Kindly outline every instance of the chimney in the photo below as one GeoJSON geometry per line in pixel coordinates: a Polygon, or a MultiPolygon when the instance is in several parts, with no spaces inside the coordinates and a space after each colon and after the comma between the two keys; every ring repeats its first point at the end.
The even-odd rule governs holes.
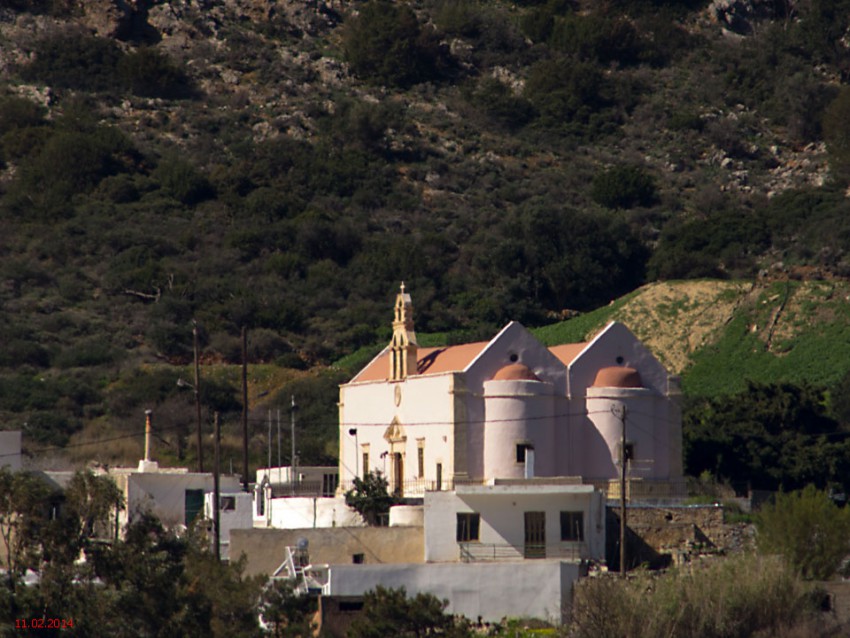
{"type": "Polygon", "coordinates": [[[144,455],[144,459],[140,461],[138,469],[139,472],[154,472],[158,470],[158,466],[157,462],[151,460],[152,430],[152,410],[149,409],[145,411],[145,432],[144,455]]]}

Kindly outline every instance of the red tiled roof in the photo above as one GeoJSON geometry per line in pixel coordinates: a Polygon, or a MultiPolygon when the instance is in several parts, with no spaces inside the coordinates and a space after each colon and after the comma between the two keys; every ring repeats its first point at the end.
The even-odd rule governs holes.
{"type": "Polygon", "coordinates": [[[589,342],[579,342],[549,347],[549,351],[559,359],[565,366],[569,366],[588,345],[589,342]]]}
{"type": "MultiPolygon", "coordinates": [[[[490,342],[476,342],[472,343],[441,347],[419,348],[417,355],[417,366],[418,374],[434,374],[459,371],[466,369],[473,360],[479,355],[490,342]]],[[[371,362],[352,379],[351,383],[385,380],[389,378],[389,351],[388,349],[371,362]]],[[[567,367],[588,344],[584,343],[577,343],[555,346],[548,349],[567,367]]]]}
{"type": "MultiPolygon", "coordinates": [[[[452,346],[425,348],[419,348],[417,355],[417,368],[418,374],[433,374],[464,370],[481,351],[487,346],[490,342],[476,342],[452,346]]],[[[389,349],[375,359],[354,378],[351,382],[386,380],[389,375],[389,349]]]]}

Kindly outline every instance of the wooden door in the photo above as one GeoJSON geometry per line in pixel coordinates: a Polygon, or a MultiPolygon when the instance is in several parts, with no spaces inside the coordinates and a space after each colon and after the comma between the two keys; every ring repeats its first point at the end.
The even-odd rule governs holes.
{"type": "Polygon", "coordinates": [[[545,520],[545,512],[525,512],[525,541],[524,554],[525,558],[546,558],[545,520]]]}
{"type": "Polygon", "coordinates": [[[393,453],[394,491],[397,496],[403,496],[403,458],[401,453],[393,453]]]}

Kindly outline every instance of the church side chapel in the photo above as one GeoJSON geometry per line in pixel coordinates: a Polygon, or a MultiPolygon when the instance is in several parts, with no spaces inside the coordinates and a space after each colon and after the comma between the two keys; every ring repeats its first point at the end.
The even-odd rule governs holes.
{"type": "Polygon", "coordinates": [[[415,331],[413,302],[403,283],[395,301],[392,342],[350,381],[340,387],[340,480],[346,486],[356,477],[378,470],[387,477],[392,492],[404,496],[422,495],[425,491],[453,489],[456,484],[491,484],[497,480],[548,477],[573,477],[587,483],[612,481],[620,476],[620,457],[625,454],[629,479],[648,485],[673,485],[682,480],[680,384],[623,323],[611,322],[588,342],[546,347],[518,322],[509,323],[489,341],[433,348],[418,347],[415,331]]]}

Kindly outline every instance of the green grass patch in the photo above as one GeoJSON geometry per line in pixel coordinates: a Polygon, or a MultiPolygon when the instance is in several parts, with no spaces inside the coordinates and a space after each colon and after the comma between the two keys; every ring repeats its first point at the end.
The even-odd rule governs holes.
{"type": "Polygon", "coordinates": [[[532,333],[546,346],[552,346],[570,343],[584,342],[589,334],[602,328],[610,321],[613,315],[627,303],[640,294],[641,290],[636,290],[618,299],[607,305],[569,320],[546,326],[531,329],[532,333]]]}

